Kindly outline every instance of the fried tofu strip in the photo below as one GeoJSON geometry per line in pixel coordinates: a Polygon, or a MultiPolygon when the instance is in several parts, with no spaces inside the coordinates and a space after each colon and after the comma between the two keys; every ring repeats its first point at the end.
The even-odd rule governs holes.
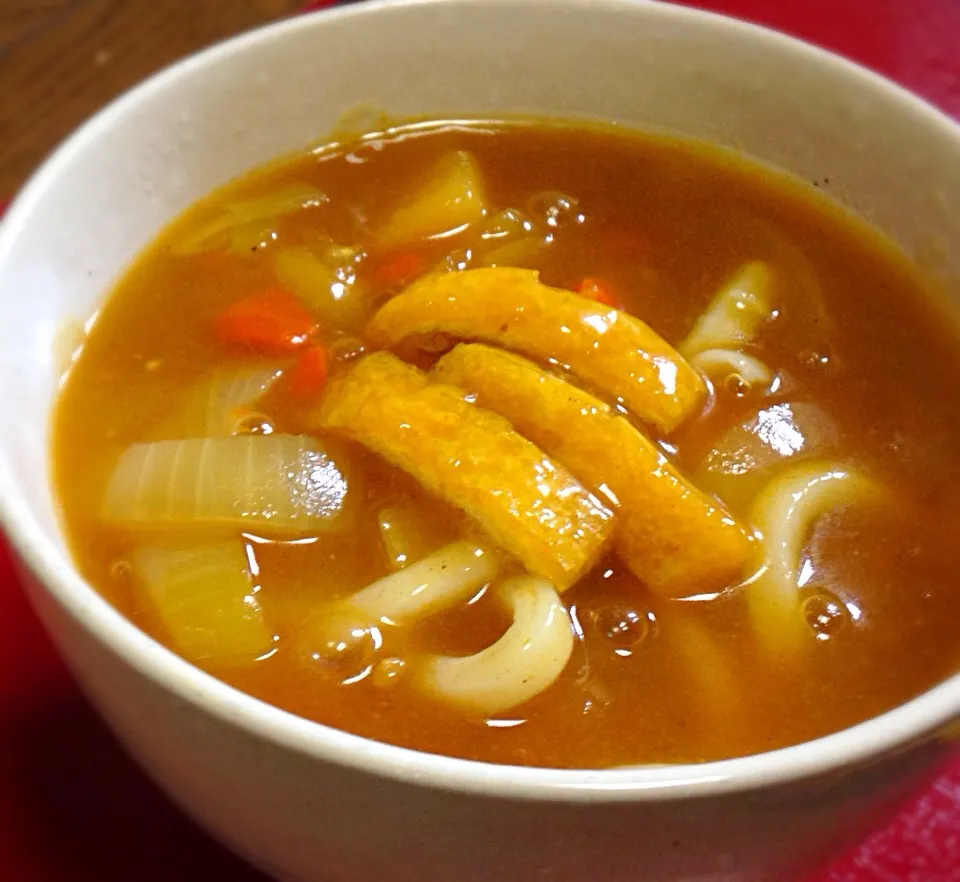
{"type": "Polygon", "coordinates": [[[598,399],[523,358],[480,344],[459,344],[432,368],[437,379],[475,394],[477,404],[505,416],[519,432],[564,465],[589,486],[616,499],[618,505],[615,546],[623,562],[656,593],[668,596],[686,596],[719,589],[740,581],[753,557],[752,540],[719,503],[690,484],[640,431],[598,399]]]}
{"type": "Polygon", "coordinates": [[[444,332],[461,338],[487,341],[565,367],[604,394],[620,400],[638,418],[667,433],[700,408],[706,392],[703,381],[683,357],[638,318],[569,292],[540,284],[537,272],[506,267],[488,268],[425,277],[383,306],[368,324],[367,335],[374,344],[389,348],[411,335],[444,332]]]}
{"type": "Polygon", "coordinates": [[[430,492],[465,511],[483,527],[496,544],[516,557],[531,573],[548,578],[560,589],[570,586],[595,563],[605,547],[613,526],[613,514],[568,471],[515,431],[503,417],[470,404],[461,390],[431,381],[427,374],[382,351],[359,360],[345,377],[329,386],[314,422],[319,428],[343,432],[416,478],[430,492]]]}

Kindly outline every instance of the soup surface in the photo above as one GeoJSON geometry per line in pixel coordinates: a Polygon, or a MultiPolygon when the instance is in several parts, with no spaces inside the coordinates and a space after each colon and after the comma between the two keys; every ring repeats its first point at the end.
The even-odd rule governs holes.
{"type": "Polygon", "coordinates": [[[420,750],[503,763],[574,767],[712,760],[779,748],[847,727],[909,699],[957,670],[960,603],[955,564],[960,528],[960,351],[955,330],[893,249],[809,189],[711,148],[608,130],[547,123],[440,123],[400,128],[291,158],[252,173],[197,204],[144,251],[102,308],[69,370],[55,416],[54,477],[71,546],[84,576],[139,627],[218,678],[281,708],[344,730],[420,750]]]}

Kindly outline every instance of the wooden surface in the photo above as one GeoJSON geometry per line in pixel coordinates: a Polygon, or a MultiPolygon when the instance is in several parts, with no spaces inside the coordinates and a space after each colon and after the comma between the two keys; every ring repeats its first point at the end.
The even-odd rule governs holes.
{"type": "Polygon", "coordinates": [[[45,156],[70,131],[113,97],[168,63],[227,36],[294,12],[303,5],[302,0],[0,0],[0,201],[13,193],[45,156]]]}

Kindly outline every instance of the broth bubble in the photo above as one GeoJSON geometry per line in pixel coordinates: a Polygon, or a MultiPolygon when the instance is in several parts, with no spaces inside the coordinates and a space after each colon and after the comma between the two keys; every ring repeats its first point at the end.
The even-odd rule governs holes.
{"type": "Polygon", "coordinates": [[[612,604],[589,612],[587,617],[598,633],[616,649],[631,649],[644,640],[649,632],[651,624],[647,613],[621,604],[612,604]]]}
{"type": "Polygon", "coordinates": [[[522,213],[514,209],[506,209],[495,215],[485,227],[480,236],[485,240],[497,240],[512,237],[521,237],[532,233],[535,225],[522,213]]]}
{"type": "Polygon", "coordinates": [[[471,268],[473,263],[473,253],[471,249],[458,249],[446,255],[443,261],[443,269],[447,272],[455,272],[464,271],[471,268]]]}
{"type": "Polygon", "coordinates": [[[240,435],[267,435],[272,434],[275,430],[274,425],[266,415],[262,413],[252,411],[238,416],[237,421],[235,425],[233,434],[240,435]]]}
{"type": "Polygon", "coordinates": [[[833,368],[833,358],[830,352],[819,350],[806,350],[800,354],[801,361],[806,365],[813,368],[822,369],[833,368]]]}
{"type": "Polygon", "coordinates": [[[405,663],[401,658],[391,657],[382,660],[375,665],[372,675],[372,683],[379,688],[387,688],[396,684],[404,669],[405,663]]]}
{"type": "Polygon", "coordinates": [[[584,223],[586,219],[584,214],[579,211],[579,203],[576,198],[556,191],[548,191],[536,195],[529,200],[528,207],[530,213],[536,218],[543,221],[549,228],[556,229],[584,223]]]}
{"type": "Polygon", "coordinates": [[[849,613],[845,605],[837,598],[825,591],[819,591],[804,600],[802,607],[803,616],[807,625],[814,633],[817,640],[826,641],[836,636],[846,625],[850,617],[849,613]]]}
{"type": "Polygon", "coordinates": [[[130,578],[132,571],[132,566],[129,560],[122,559],[114,560],[110,565],[109,570],[111,578],[118,581],[124,580],[130,578]]]}
{"type": "Polygon", "coordinates": [[[749,386],[741,376],[737,373],[733,373],[724,378],[723,385],[727,392],[735,397],[742,398],[749,392],[749,386]]]}
{"type": "Polygon", "coordinates": [[[377,647],[379,631],[354,616],[340,613],[326,613],[318,616],[308,623],[302,643],[301,653],[308,662],[324,664],[339,672],[359,671],[370,663],[377,647]]]}

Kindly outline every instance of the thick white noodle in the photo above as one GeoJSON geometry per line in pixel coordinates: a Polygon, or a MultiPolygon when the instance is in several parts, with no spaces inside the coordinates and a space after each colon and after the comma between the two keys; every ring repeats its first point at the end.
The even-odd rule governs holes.
{"type": "Polygon", "coordinates": [[[500,566],[499,556],[495,550],[467,541],[456,541],[420,560],[378,580],[356,593],[317,610],[311,618],[310,637],[313,642],[310,652],[325,656],[338,656],[364,641],[374,630],[386,626],[400,626],[407,625],[469,600],[472,595],[495,578],[500,566]]]}
{"type": "Polygon", "coordinates": [[[496,577],[500,563],[497,552],[468,541],[456,541],[413,564],[380,579],[343,601],[342,608],[362,617],[372,626],[379,623],[402,625],[427,617],[469,599],[472,594],[496,577]]]}
{"type": "Polygon", "coordinates": [[[470,713],[492,715],[520,705],[547,689],[561,674],[571,655],[575,638],[569,615],[551,582],[536,577],[519,577],[504,581],[496,590],[497,597],[512,613],[514,621],[499,640],[474,655],[464,657],[436,656],[426,659],[418,673],[417,684],[431,696],[470,713]]]}
{"type": "Polygon", "coordinates": [[[758,260],[745,265],[737,274],[720,289],[678,349],[688,359],[700,352],[710,349],[721,348],[738,349],[754,337],[760,324],[773,316],[774,306],[772,299],[772,272],[768,265],[758,260]]]}
{"type": "Polygon", "coordinates": [[[772,479],[755,500],[752,521],[763,536],[766,556],[764,566],[757,578],[745,587],[754,624],[762,643],[782,654],[797,648],[804,631],[799,594],[802,551],[817,520],[831,510],[859,501],[877,497],[876,487],[869,479],[840,465],[821,462],[809,462],[796,465],[772,479]]]}
{"type": "Polygon", "coordinates": [[[745,387],[754,388],[769,389],[773,381],[773,372],[763,361],[740,350],[721,348],[711,348],[693,355],[690,359],[691,364],[713,379],[727,380],[732,377],[738,379],[745,387]]]}
{"type": "Polygon", "coordinates": [[[742,708],[743,695],[718,638],[723,635],[714,633],[691,609],[697,605],[689,602],[677,602],[675,610],[659,619],[663,634],[679,646],[680,656],[695,687],[689,693],[696,697],[702,717],[702,725],[716,730],[737,725],[743,719],[742,708]]]}

